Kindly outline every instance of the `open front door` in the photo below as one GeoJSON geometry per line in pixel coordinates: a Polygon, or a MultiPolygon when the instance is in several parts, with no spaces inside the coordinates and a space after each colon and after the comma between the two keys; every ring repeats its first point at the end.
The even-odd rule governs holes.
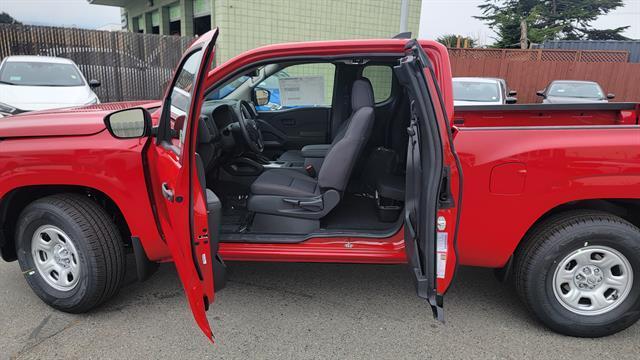
{"type": "Polygon", "coordinates": [[[218,31],[217,29],[205,34],[197,39],[186,52],[164,97],[162,113],[154,142],[150,142],[145,152],[148,182],[154,206],[155,219],[161,234],[169,249],[197,324],[208,338],[213,342],[213,336],[205,312],[214,297],[214,282],[213,269],[216,258],[216,246],[212,242],[218,229],[212,229],[208,226],[206,193],[199,178],[195,150],[196,128],[202,102],[203,83],[214,57],[214,46],[218,31]]]}
{"type": "Polygon", "coordinates": [[[453,148],[452,137],[443,99],[430,60],[419,44],[414,40],[407,44],[406,51],[407,55],[394,70],[400,82],[407,90],[410,102],[411,116],[410,124],[407,129],[409,136],[406,175],[406,194],[404,231],[408,262],[415,279],[417,292],[419,296],[428,300],[437,319],[444,322],[443,297],[450,285],[456,268],[456,245],[458,214],[460,209],[461,187],[461,174],[459,162],[453,148]]]}

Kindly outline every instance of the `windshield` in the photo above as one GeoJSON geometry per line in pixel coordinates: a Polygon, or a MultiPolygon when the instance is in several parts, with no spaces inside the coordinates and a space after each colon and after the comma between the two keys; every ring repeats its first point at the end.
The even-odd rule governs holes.
{"type": "Polygon", "coordinates": [[[224,85],[223,87],[212,92],[206,97],[206,100],[216,100],[224,98],[234,91],[251,77],[244,75],[237,78],[228,84],[224,85]]]}
{"type": "Polygon", "coordinates": [[[459,81],[453,80],[453,86],[454,100],[460,101],[483,102],[500,102],[500,95],[498,83],[463,81],[459,81]]]}
{"type": "Polygon", "coordinates": [[[13,85],[32,86],[83,86],[85,82],[75,66],[71,64],[36,62],[18,62],[11,61],[5,63],[0,71],[0,81],[5,84],[13,85]]]}
{"type": "Polygon", "coordinates": [[[587,83],[567,82],[565,83],[553,83],[549,89],[548,96],[565,97],[583,98],[596,99],[600,99],[604,98],[602,91],[598,85],[594,83],[587,83]]]}

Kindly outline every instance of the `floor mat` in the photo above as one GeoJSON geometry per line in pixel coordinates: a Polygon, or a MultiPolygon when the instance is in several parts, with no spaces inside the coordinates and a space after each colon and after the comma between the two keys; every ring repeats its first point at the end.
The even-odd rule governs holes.
{"type": "Polygon", "coordinates": [[[247,208],[247,200],[248,196],[244,195],[228,195],[223,197],[223,202],[221,232],[224,233],[231,233],[244,232],[249,222],[250,213],[247,208]]]}
{"type": "Polygon", "coordinates": [[[395,222],[383,222],[378,219],[377,212],[376,202],[374,198],[370,196],[366,196],[359,194],[347,194],[341,201],[336,208],[331,211],[322,221],[322,229],[335,230],[341,229],[348,230],[385,230],[395,227],[395,222]]]}

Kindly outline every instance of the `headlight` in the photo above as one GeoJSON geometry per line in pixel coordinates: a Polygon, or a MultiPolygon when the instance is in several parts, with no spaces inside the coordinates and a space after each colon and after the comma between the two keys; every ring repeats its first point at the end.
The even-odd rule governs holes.
{"type": "Polygon", "coordinates": [[[2,103],[0,103],[0,117],[2,117],[16,114],[22,112],[22,111],[9,105],[2,103]]]}

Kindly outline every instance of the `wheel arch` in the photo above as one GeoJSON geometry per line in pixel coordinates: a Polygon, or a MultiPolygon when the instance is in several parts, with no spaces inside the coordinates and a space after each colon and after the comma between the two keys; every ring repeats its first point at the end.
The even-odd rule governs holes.
{"type": "Polygon", "coordinates": [[[500,280],[508,280],[512,274],[512,267],[514,260],[522,251],[524,247],[528,244],[530,237],[529,235],[546,221],[556,215],[570,211],[581,210],[594,210],[617,216],[640,228],[640,199],[635,199],[631,198],[625,199],[616,199],[600,198],[598,199],[587,199],[568,202],[557,206],[549,210],[543,214],[529,227],[520,240],[504,267],[498,270],[497,275],[500,280]]]}
{"type": "Polygon", "coordinates": [[[640,199],[610,199],[603,198],[599,199],[589,199],[573,201],[559,205],[549,210],[537,219],[529,228],[522,239],[526,239],[528,234],[537,226],[538,226],[549,218],[560,213],[575,210],[596,210],[620,217],[631,223],[637,227],[640,227],[640,199]]]}
{"type": "Polygon", "coordinates": [[[83,194],[95,201],[98,205],[106,211],[119,229],[126,248],[131,247],[131,229],[119,206],[110,196],[99,190],[91,187],[72,185],[31,185],[12,189],[0,199],[0,254],[3,260],[8,261],[13,261],[17,259],[15,244],[15,227],[20,215],[26,206],[36,200],[50,195],[66,193],[72,193],[83,194]]]}

